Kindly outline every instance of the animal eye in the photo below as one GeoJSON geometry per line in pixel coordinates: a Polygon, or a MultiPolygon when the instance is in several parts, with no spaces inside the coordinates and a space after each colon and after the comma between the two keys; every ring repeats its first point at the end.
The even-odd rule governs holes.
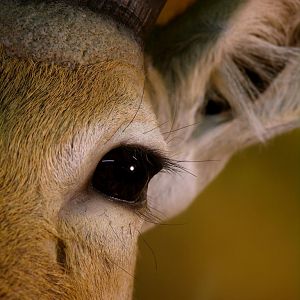
{"type": "Polygon", "coordinates": [[[133,204],[142,202],[146,200],[146,197],[148,184],[152,177],[162,170],[164,166],[162,161],[159,156],[147,149],[137,146],[127,146],[129,145],[116,148],[107,153],[99,162],[92,178],[92,185],[94,189],[113,199],[133,204]]]}

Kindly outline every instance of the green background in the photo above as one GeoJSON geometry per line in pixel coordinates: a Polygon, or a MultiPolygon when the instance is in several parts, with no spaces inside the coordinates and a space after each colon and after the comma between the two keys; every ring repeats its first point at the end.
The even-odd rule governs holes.
{"type": "Polygon", "coordinates": [[[135,299],[147,300],[158,299],[166,300],[189,299],[214,300],[300,300],[300,131],[298,130],[270,141],[265,145],[258,145],[236,155],[218,178],[206,189],[186,212],[171,221],[172,225],[159,226],[145,234],[144,238],[153,251],[157,262],[156,271],[154,257],[144,241],[140,238],[140,249],[136,275],[135,299]]]}

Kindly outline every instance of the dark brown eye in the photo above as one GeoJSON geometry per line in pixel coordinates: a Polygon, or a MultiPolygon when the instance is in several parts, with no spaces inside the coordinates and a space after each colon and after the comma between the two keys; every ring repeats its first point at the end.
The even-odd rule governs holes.
{"type": "Polygon", "coordinates": [[[92,182],[93,188],[111,198],[121,201],[131,203],[138,203],[146,200],[146,196],[148,184],[152,177],[163,169],[163,163],[158,156],[151,151],[142,147],[136,146],[127,146],[121,146],[110,151],[100,160],[93,175],[92,182]]]}

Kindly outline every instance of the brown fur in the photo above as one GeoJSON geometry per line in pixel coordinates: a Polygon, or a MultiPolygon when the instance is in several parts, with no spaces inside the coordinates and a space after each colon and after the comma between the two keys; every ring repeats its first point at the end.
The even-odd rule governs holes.
{"type": "MultiPolygon", "coordinates": [[[[143,77],[139,70],[128,64],[116,61],[107,62],[93,66],[81,67],[74,70],[54,65],[7,57],[2,47],[0,57],[1,135],[1,240],[1,296],[7,299],[51,299],[55,298],[74,299],[125,299],[130,297],[133,278],[137,236],[141,225],[141,219],[128,209],[120,205],[104,204],[100,207],[99,218],[94,215],[81,213],[82,209],[89,210],[81,193],[88,189],[87,182],[96,162],[114,143],[112,138],[120,126],[126,126],[134,114],[127,114],[137,108],[143,87],[143,77]],[[78,210],[72,217],[65,207],[67,202],[78,201],[78,210]],[[64,248],[66,260],[61,267],[57,256],[57,247],[64,248]],[[120,217],[126,214],[126,222],[120,217]],[[112,124],[109,128],[105,124],[112,124]]],[[[104,201],[89,190],[90,203],[104,201]]],[[[144,114],[142,108],[137,120],[149,120],[151,125],[150,117],[144,114]]]]}
{"type": "MultiPolygon", "coordinates": [[[[205,167],[192,163],[188,172],[180,175],[160,174],[150,182],[148,205],[168,217],[176,214],[189,205],[194,198],[220,171],[234,152],[254,142],[264,141],[277,134],[299,127],[300,103],[298,95],[299,67],[299,18],[300,4],[299,0],[263,1],[253,0],[246,3],[234,14],[215,42],[205,46],[203,51],[194,50],[196,59],[186,73],[181,67],[189,63],[182,54],[170,58],[170,70],[158,70],[147,61],[146,84],[144,79],[142,52],[127,31],[119,31],[112,24],[93,19],[101,28],[112,28],[97,47],[83,59],[82,52],[72,55],[72,43],[65,42],[66,52],[56,49],[59,55],[51,48],[44,58],[39,49],[47,52],[47,39],[42,39],[41,45],[32,44],[19,48],[16,56],[9,46],[6,35],[0,50],[0,154],[0,234],[0,281],[0,298],[12,299],[130,299],[132,291],[138,237],[144,222],[133,208],[107,200],[90,188],[89,183],[96,165],[106,152],[122,143],[128,141],[164,151],[169,142],[169,154],[180,160],[213,159],[218,161],[205,167]],[[201,112],[209,86],[217,86],[232,107],[233,117],[225,122],[213,123],[201,112]],[[245,64],[255,70],[268,81],[268,87],[261,92],[238,67],[245,64]],[[110,45],[121,40],[125,42],[112,54],[110,45]],[[177,78],[175,87],[169,84],[169,72],[177,78]],[[275,77],[262,67],[270,67],[277,72],[275,77]],[[260,64],[253,55],[260,57],[267,64],[260,64]],[[191,172],[199,176],[191,176],[191,172]]],[[[21,21],[17,27],[22,33],[31,31],[21,21]]],[[[52,20],[44,29],[53,34],[52,20]]],[[[38,39],[44,30],[32,30],[38,39]]],[[[91,41],[101,37],[98,33],[92,32],[91,41]]],[[[88,48],[89,42],[87,32],[84,46],[88,48]]],[[[84,10],[79,13],[84,21],[84,10]]],[[[63,5],[62,12],[69,8],[63,5]]]]}

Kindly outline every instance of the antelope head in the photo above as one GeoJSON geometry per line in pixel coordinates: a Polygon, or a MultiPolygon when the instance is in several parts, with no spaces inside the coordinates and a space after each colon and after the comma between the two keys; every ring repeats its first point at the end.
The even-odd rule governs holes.
{"type": "Polygon", "coordinates": [[[234,152],[256,142],[263,142],[277,134],[300,127],[300,102],[298,98],[300,0],[282,0],[275,2],[270,0],[200,1],[167,25],[150,30],[165,1],[65,0],[54,1],[38,0],[10,0],[0,2],[0,131],[1,135],[0,244],[0,297],[10,299],[131,299],[138,235],[162,218],[172,217],[187,207],[198,193],[219,173],[234,152]]]}

